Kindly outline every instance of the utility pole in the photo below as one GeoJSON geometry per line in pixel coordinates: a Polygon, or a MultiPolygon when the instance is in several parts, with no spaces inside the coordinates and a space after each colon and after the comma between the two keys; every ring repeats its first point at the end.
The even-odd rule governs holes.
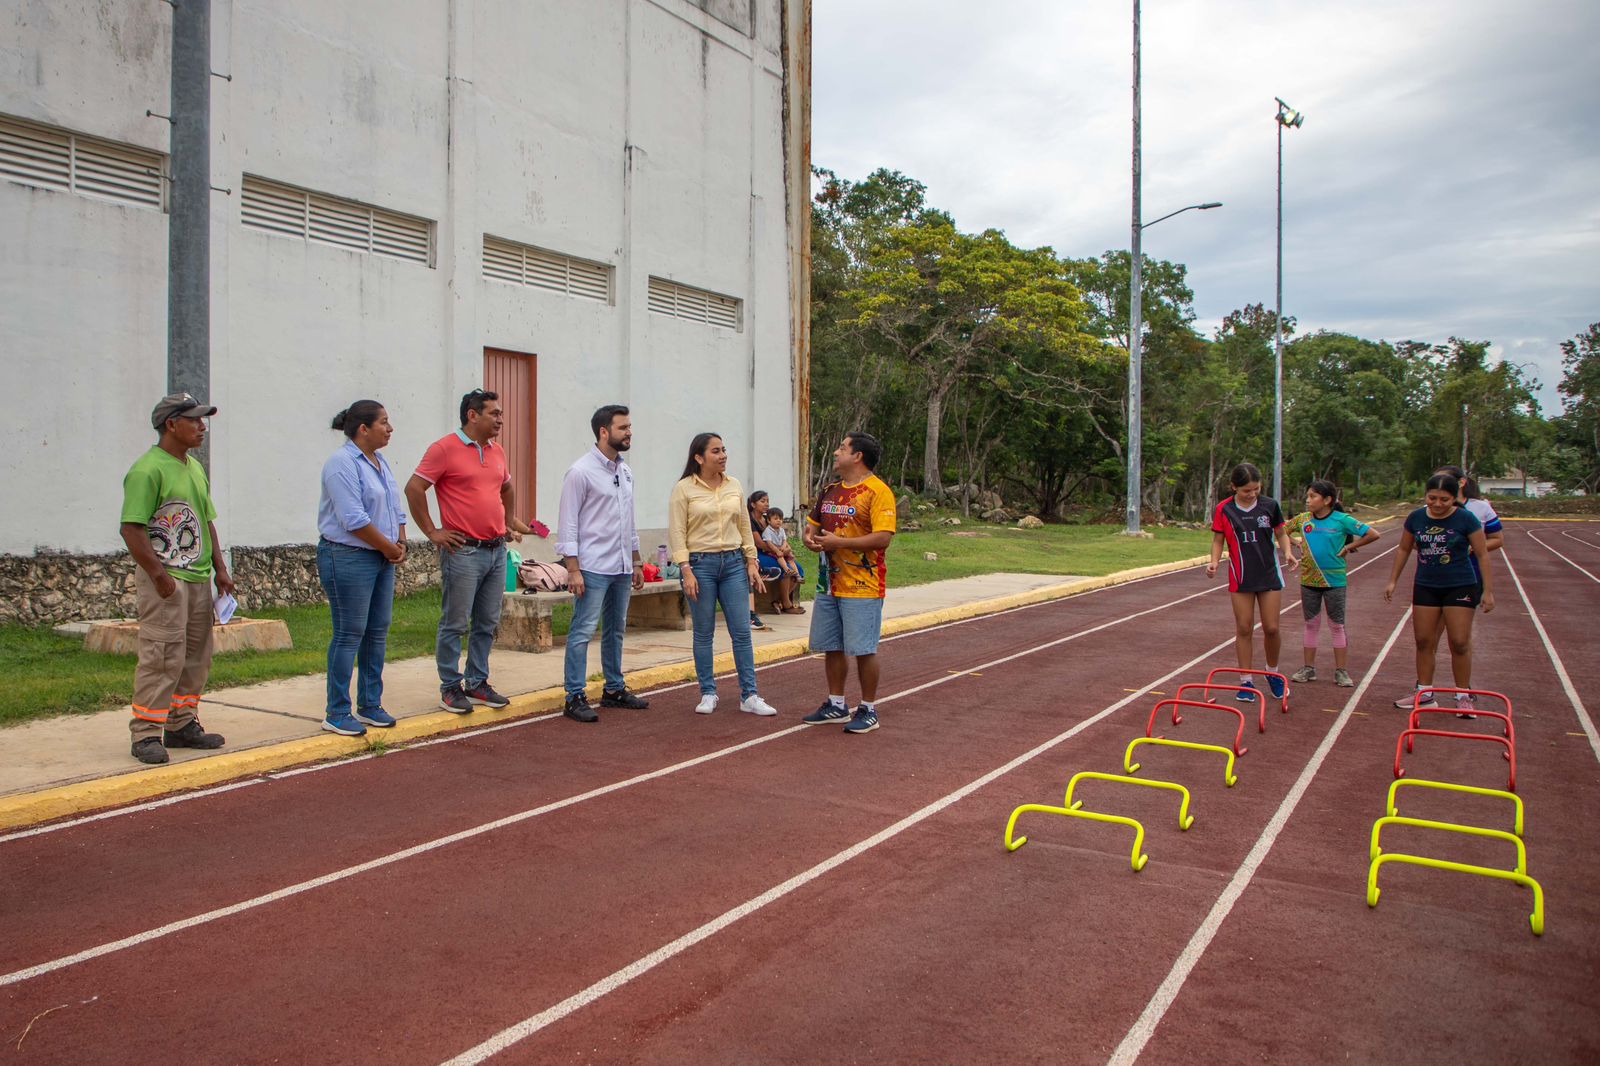
{"type": "Polygon", "coordinates": [[[1127,413],[1128,438],[1127,451],[1127,499],[1125,535],[1137,536],[1141,533],[1142,475],[1142,244],[1141,199],[1140,0],[1133,0],[1132,93],[1133,97],[1132,140],[1132,190],[1129,361],[1127,413]]]}
{"type": "Polygon", "coordinates": [[[174,392],[188,392],[210,404],[209,270],[210,150],[210,0],[180,0],[172,5],[173,27],[171,57],[171,183],[169,206],[167,390],[174,392]]]}
{"type": "Polygon", "coordinates": [[[1274,446],[1272,492],[1273,498],[1282,501],[1283,403],[1282,323],[1283,201],[1283,132],[1286,127],[1297,128],[1303,126],[1304,116],[1277,97],[1278,110],[1275,121],[1277,132],[1277,234],[1274,368],[1275,376],[1274,399],[1274,446]]]}

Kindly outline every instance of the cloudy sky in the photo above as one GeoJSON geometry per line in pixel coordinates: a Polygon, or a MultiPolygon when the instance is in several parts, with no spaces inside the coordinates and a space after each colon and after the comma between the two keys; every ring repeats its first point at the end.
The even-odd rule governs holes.
{"type": "MultiPolygon", "coordinates": [[[[1526,367],[1539,382],[1546,413],[1558,410],[1559,344],[1600,319],[1600,76],[1592,44],[1600,35],[1600,0],[1334,0],[1143,0],[1143,218],[1203,201],[1223,200],[1223,209],[1187,213],[1144,231],[1145,254],[1187,264],[1200,326],[1208,334],[1232,308],[1274,300],[1275,95],[1306,113],[1304,128],[1285,132],[1284,308],[1305,332],[1325,328],[1396,341],[1490,340],[1495,354],[1526,367]]],[[[1132,0],[814,0],[813,160],[847,178],[859,178],[881,165],[924,181],[931,205],[949,210],[963,229],[1002,228],[1015,242],[1078,257],[1129,246],[1132,0]]]]}

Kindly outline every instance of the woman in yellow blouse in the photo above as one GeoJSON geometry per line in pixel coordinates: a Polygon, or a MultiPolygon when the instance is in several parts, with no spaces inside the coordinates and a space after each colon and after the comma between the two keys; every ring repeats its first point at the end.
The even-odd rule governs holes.
{"type": "Polygon", "coordinates": [[[696,713],[713,714],[718,702],[713,666],[713,643],[717,602],[721,603],[732,645],[741,696],[740,710],[766,717],[778,713],[757,692],[748,606],[751,586],[765,590],[757,566],[757,553],[740,484],[726,473],[727,449],[719,434],[703,432],[693,438],[682,478],[673,489],[669,503],[668,538],[672,561],[680,566],[684,594],[690,599],[693,628],[693,655],[701,694],[696,713]]]}

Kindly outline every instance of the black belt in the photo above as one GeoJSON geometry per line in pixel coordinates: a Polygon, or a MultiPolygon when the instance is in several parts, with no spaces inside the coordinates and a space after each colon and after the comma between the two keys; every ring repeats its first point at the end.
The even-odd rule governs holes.
{"type": "Polygon", "coordinates": [[[463,537],[463,545],[479,548],[492,549],[503,546],[506,542],[506,536],[501,536],[496,538],[485,540],[463,537]]]}

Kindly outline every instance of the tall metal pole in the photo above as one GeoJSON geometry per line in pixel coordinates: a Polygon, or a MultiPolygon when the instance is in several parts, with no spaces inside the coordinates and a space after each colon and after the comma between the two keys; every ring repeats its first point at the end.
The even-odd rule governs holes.
{"type": "Polygon", "coordinates": [[[182,0],[172,6],[173,28],[171,67],[171,188],[169,205],[168,328],[168,391],[186,391],[209,404],[209,334],[210,88],[211,68],[210,29],[210,0],[182,0]]]}
{"type": "Polygon", "coordinates": [[[1281,109],[1275,122],[1277,130],[1277,231],[1274,365],[1275,369],[1274,418],[1273,498],[1282,501],[1282,418],[1283,412],[1282,311],[1283,209],[1282,146],[1284,124],[1281,109]]]}
{"type": "Polygon", "coordinates": [[[1140,0],[1133,0],[1133,71],[1131,260],[1129,342],[1127,477],[1126,535],[1137,535],[1141,533],[1142,459],[1142,274],[1140,83],[1140,0]]]}

